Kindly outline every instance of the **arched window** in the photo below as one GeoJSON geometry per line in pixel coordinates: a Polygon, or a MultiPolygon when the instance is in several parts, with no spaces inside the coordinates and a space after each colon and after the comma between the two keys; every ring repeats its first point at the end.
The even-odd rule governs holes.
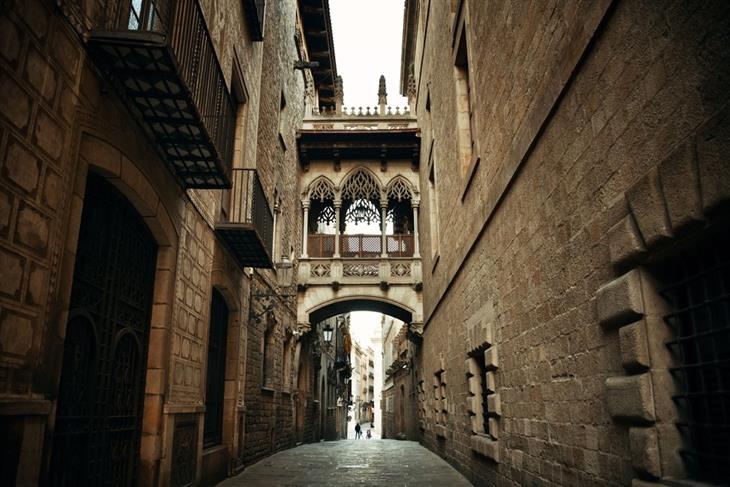
{"type": "Polygon", "coordinates": [[[342,187],[341,195],[342,203],[340,223],[341,240],[340,250],[343,257],[372,257],[381,254],[381,221],[380,200],[381,192],[379,183],[372,173],[363,168],[359,168],[349,175],[342,187]]]}
{"type": "Polygon", "coordinates": [[[214,288],[212,291],[208,345],[206,384],[206,407],[204,421],[204,446],[216,445],[222,443],[223,415],[225,380],[226,348],[229,312],[224,299],[220,292],[214,288]]]}
{"type": "Polygon", "coordinates": [[[387,252],[389,256],[400,257],[412,256],[414,252],[414,227],[412,203],[413,191],[409,182],[401,176],[398,176],[389,183],[386,192],[388,200],[387,220],[392,223],[392,234],[387,236],[387,252]]]}
{"type": "Polygon", "coordinates": [[[308,223],[308,251],[312,257],[328,257],[333,255],[334,251],[334,244],[335,224],[336,220],[334,202],[334,186],[328,179],[321,177],[314,181],[310,186],[308,197],[310,206],[308,223]]]}

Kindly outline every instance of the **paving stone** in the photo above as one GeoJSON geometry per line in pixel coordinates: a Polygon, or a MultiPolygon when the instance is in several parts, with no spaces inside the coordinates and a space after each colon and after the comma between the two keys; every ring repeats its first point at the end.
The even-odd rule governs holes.
{"type": "Polygon", "coordinates": [[[263,487],[345,486],[361,485],[374,486],[471,486],[471,483],[443,460],[416,442],[392,440],[341,440],[339,441],[307,444],[275,454],[247,468],[244,472],[221,483],[220,487],[257,486],[263,487]]]}

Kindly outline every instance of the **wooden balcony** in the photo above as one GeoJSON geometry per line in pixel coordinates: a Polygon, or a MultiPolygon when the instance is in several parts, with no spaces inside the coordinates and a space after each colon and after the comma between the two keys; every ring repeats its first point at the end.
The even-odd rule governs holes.
{"type": "Polygon", "coordinates": [[[109,17],[115,20],[102,29],[93,30],[87,44],[91,58],[108,76],[115,89],[151,136],[173,172],[184,188],[230,188],[230,172],[235,124],[235,108],[228,90],[203,16],[197,0],[142,0],[133,2],[121,2],[120,10],[109,17]]]}
{"type": "Polygon", "coordinates": [[[369,258],[381,256],[382,242],[382,235],[340,235],[340,253],[342,257],[361,257],[369,258]]]}
{"type": "Polygon", "coordinates": [[[319,258],[320,257],[331,257],[334,255],[335,241],[335,235],[317,234],[308,235],[308,252],[311,257],[319,258]]]}
{"type": "Polygon", "coordinates": [[[234,169],[232,175],[233,185],[230,193],[231,199],[228,219],[215,224],[215,233],[223,241],[242,267],[267,268],[272,268],[273,215],[255,169],[234,169]]]}

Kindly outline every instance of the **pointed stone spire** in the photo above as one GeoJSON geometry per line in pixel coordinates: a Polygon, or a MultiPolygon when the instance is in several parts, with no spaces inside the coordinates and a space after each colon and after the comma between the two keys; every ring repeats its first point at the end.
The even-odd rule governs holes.
{"type": "Polygon", "coordinates": [[[379,81],[378,99],[379,107],[379,112],[381,115],[385,114],[385,109],[387,104],[387,100],[386,83],[384,75],[381,74],[379,81]]]}
{"type": "Polygon", "coordinates": [[[336,77],[334,90],[335,92],[335,110],[337,114],[342,114],[342,109],[344,97],[343,78],[339,75],[336,77]]]}

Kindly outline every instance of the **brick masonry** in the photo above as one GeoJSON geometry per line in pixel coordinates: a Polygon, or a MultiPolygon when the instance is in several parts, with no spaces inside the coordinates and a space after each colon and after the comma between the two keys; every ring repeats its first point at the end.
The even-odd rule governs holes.
{"type": "MultiPolygon", "coordinates": [[[[640,331],[616,327],[639,318],[641,310],[631,304],[636,282],[614,282],[641,258],[719,211],[728,200],[727,158],[719,148],[727,146],[728,89],[728,7],[721,2],[653,4],[630,2],[483,3],[468,0],[461,2],[408,2],[410,9],[420,4],[414,35],[414,69],[417,85],[417,114],[423,134],[421,161],[427,161],[432,141],[439,206],[440,243],[437,254],[430,244],[433,227],[423,224],[425,330],[419,365],[428,386],[436,370],[446,370],[449,435],[440,439],[436,425],[427,428],[422,441],[479,485],[627,485],[635,478],[657,478],[656,433],[628,428],[622,416],[644,425],[653,419],[648,400],[652,385],[636,373],[646,369],[640,331]],[[502,399],[495,456],[485,455],[469,439],[466,368],[470,323],[477,319],[492,325],[501,364],[491,380],[502,399]],[[479,160],[463,178],[458,169],[453,58],[448,53],[460,21],[459,8],[463,9],[468,41],[476,152],[479,160]],[[699,144],[710,139],[712,148],[702,152],[699,144]]],[[[422,188],[427,188],[430,167],[421,166],[422,188]]],[[[425,194],[423,214],[433,211],[425,194]]],[[[665,469],[678,459],[661,459],[665,469]]]]}

